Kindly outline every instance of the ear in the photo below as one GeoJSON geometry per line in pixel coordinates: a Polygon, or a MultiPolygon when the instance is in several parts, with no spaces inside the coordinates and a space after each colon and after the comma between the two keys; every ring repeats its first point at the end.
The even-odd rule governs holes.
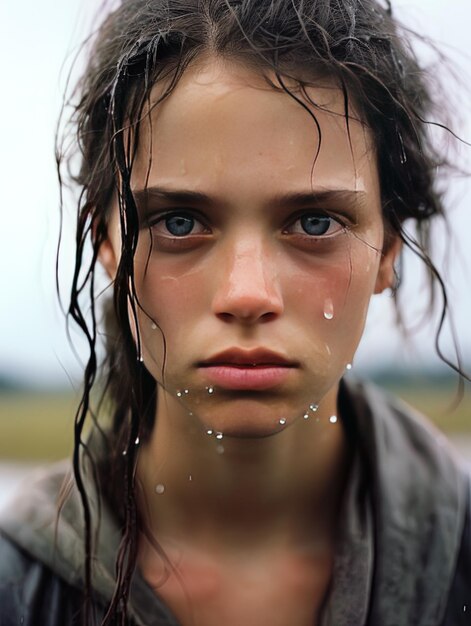
{"type": "Polygon", "coordinates": [[[395,278],[394,265],[402,249],[402,240],[396,235],[387,237],[382,254],[375,285],[374,294],[379,294],[388,288],[394,288],[395,282],[395,278]]]}
{"type": "Polygon", "coordinates": [[[92,222],[92,238],[95,246],[98,242],[99,247],[98,252],[98,259],[112,281],[116,278],[120,258],[121,244],[121,232],[118,215],[116,210],[112,209],[109,218],[105,219],[100,216],[101,211],[95,210],[92,222]]]}
{"type": "Polygon", "coordinates": [[[111,280],[114,280],[116,275],[118,263],[114,247],[112,242],[108,235],[101,244],[100,247],[98,257],[101,264],[104,268],[108,275],[111,280]]]}
{"type": "Polygon", "coordinates": [[[94,221],[92,225],[92,236],[94,241],[100,240],[98,255],[98,259],[112,281],[115,279],[119,261],[119,257],[117,251],[119,250],[120,242],[118,234],[120,229],[116,224],[113,215],[106,225],[105,222],[94,221]]]}

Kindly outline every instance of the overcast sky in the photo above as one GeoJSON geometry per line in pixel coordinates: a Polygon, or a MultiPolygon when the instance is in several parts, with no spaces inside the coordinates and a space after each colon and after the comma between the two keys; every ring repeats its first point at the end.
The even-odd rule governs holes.
{"type": "MultiPolygon", "coordinates": [[[[65,337],[63,318],[56,303],[54,287],[54,250],[58,232],[58,197],[53,150],[55,125],[60,108],[66,73],[62,68],[66,57],[71,55],[88,29],[96,0],[68,0],[64,3],[53,0],[25,0],[18,2],[3,0],[0,4],[0,71],[1,81],[0,120],[1,128],[0,179],[2,192],[0,242],[0,372],[36,383],[61,384],[70,376],[75,380],[80,369],[65,337]]],[[[404,302],[406,315],[419,323],[420,330],[406,351],[394,330],[389,297],[381,296],[372,308],[364,341],[356,362],[364,367],[386,362],[398,363],[414,362],[421,366],[436,364],[431,346],[433,342],[433,326],[421,323],[418,316],[421,293],[417,264],[413,263],[409,269],[404,302]]],[[[458,60],[469,85],[471,77],[470,43],[471,3],[467,0],[412,0],[393,3],[396,13],[421,33],[429,34],[446,45],[447,54],[458,60]]],[[[471,354],[471,187],[470,182],[453,183],[452,225],[456,239],[452,246],[447,276],[459,339],[468,362],[471,354]]],[[[471,126],[468,115],[462,111],[459,134],[471,142],[471,126]]],[[[471,169],[471,149],[463,152],[463,161],[471,169]]],[[[444,241],[444,233],[440,230],[434,235],[439,243],[444,241]]],[[[445,338],[444,347],[452,355],[451,342],[445,338]]],[[[70,235],[65,244],[72,256],[72,242],[70,235]]],[[[468,93],[468,112],[471,103],[468,93]]]]}

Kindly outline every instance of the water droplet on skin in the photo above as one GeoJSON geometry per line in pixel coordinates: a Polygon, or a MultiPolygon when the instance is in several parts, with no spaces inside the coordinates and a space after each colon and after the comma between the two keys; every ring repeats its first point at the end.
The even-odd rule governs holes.
{"type": "Polygon", "coordinates": [[[192,475],[190,474],[188,478],[188,479],[191,483],[192,479],[192,475]]]}
{"type": "Polygon", "coordinates": [[[154,330],[158,329],[157,328],[157,325],[153,322],[151,325],[151,329],[154,330]]]}
{"type": "Polygon", "coordinates": [[[338,417],[334,415],[330,417],[329,420],[332,424],[336,423],[338,418],[336,418],[338,417]]]}
{"type": "Polygon", "coordinates": [[[185,389],[184,392],[185,395],[188,395],[189,394],[189,390],[187,389],[185,389]]]}
{"type": "Polygon", "coordinates": [[[308,413],[305,413],[303,416],[303,418],[306,420],[310,418],[308,417],[310,417],[308,413]]]}
{"type": "Polygon", "coordinates": [[[140,441],[140,438],[138,437],[136,437],[135,442],[134,441],[135,445],[139,445],[140,441]]]}
{"type": "Polygon", "coordinates": [[[353,365],[350,363],[349,362],[346,366],[346,370],[348,371],[352,370],[353,365]]]}
{"type": "Polygon", "coordinates": [[[318,405],[314,404],[311,404],[310,407],[309,407],[312,412],[316,412],[318,409],[318,405]]]}
{"type": "Polygon", "coordinates": [[[138,359],[139,361],[139,362],[143,363],[144,362],[144,358],[141,354],[138,359]]]}
{"type": "Polygon", "coordinates": [[[224,446],[222,445],[218,445],[216,449],[216,452],[219,454],[223,454],[225,450],[224,451],[224,446]]]}
{"type": "Polygon", "coordinates": [[[162,484],[157,484],[155,488],[155,492],[160,495],[161,494],[163,494],[165,490],[165,486],[162,484]]]}
{"type": "Polygon", "coordinates": [[[324,318],[327,320],[332,320],[334,317],[334,312],[333,303],[331,299],[327,299],[324,306],[324,318]]]}
{"type": "Polygon", "coordinates": [[[281,425],[285,425],[287,420],[285,419],[287,418],[281,418],[279,421],[279,422],[281,425]]]}
{"type": "Polygon", "coordinates": [[[183,395],[181,391],[177,391],[176,395],[178,396],[176,397],[182,397],[182,395],[183,395]]]}
{"type": "Polygon", "coordinates": [[[208,429],[206,432],[208,436],[209,435],[211,436],[213,434],[213,430],[212,429],[208,429]]]}
{"type": "Polygon", "coordinates": [[[208,394],[212,394],[214,393],[214,389],[213,387],[209,387],[207,388],[208,394]]]}
{"type": "Polygon", "coordinates": [[[122,453],[123,456],[126,456],[127,454],[127,450],[123,450],[122,453]]]}
{"type": "Polygon", "coordinates": [[[216,435],[216,439],[221,440],[223,439],[223,433],[221,432],[217,432],[216,435]]]}

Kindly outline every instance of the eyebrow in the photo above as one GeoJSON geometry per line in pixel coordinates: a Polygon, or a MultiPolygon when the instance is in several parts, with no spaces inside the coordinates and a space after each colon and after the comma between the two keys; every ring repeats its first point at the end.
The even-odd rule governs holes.
{"type": "MultiPolygon", "coordinates": [[[[365,202],[368,193],[362,190],[335,188],[337,189],[324,189],[277,194],[267,199],[267,204],[275,208],[289,206],[295,208],[311,205],[318,206],[325,204],[331,204],[362,206],[365,202]]],[[[146,207],[147,203],[153,199],[163,200],[174,204],[214,206],[224,204],[218,198],[198,191],[179,189],[172,189],[156,186],[133,190],[133,195],[138,206],[142,208],[146,207]]]]}

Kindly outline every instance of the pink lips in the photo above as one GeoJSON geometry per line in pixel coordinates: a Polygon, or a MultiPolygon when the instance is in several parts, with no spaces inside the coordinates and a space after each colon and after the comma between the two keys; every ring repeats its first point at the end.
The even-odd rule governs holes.
{"type": "Polygon", "coordinates": [[[299,367],[299,364],[271,351],[263,349],[245,350],[235,348],[221,352],[200,363],[199,367],[203,369],[205,378],[212,385],[231,390],[263,390],[272,388],[285,382],[295,368],[299,367]]]}

